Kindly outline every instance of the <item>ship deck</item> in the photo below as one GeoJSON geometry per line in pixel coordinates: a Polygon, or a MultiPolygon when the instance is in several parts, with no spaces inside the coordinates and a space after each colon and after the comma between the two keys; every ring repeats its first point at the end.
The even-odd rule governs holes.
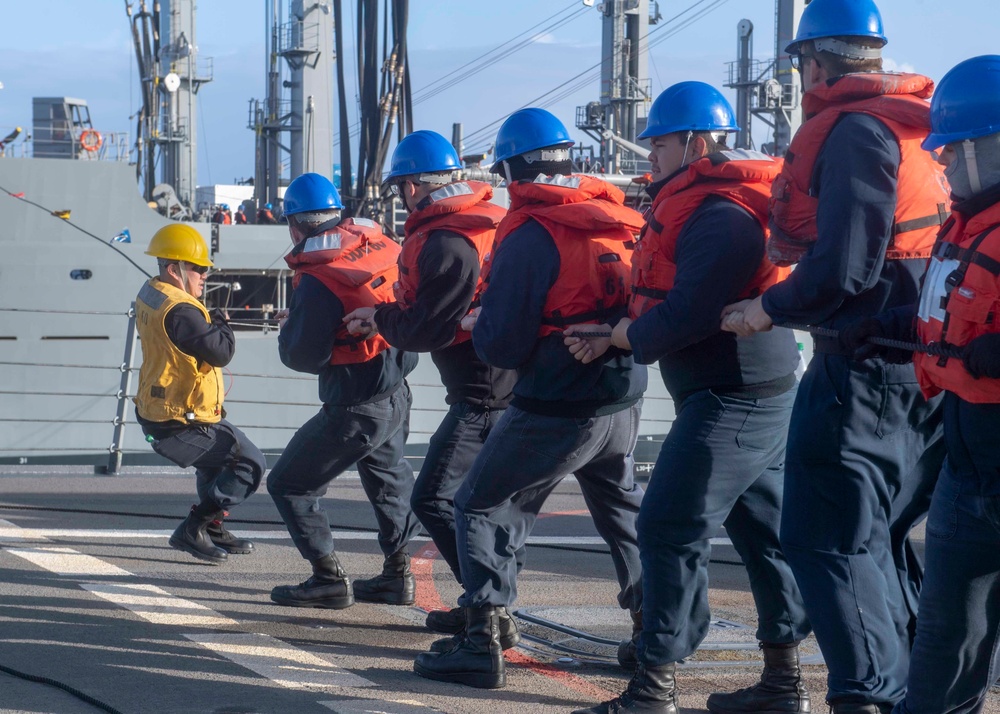
{"type": "MultiPolygon", "coordinates": [[[[423,628],[424,610],[453,606],[460,589],[428,540],[411,545],[419,587],[415,607],[358,604],[341,611],[280,607],[268,600],[272,586],[302,581],[308,573],[265,491],[257,494],[232,514],[230,529],[257,542],[256,551],[215,568],[169,548],[166,538],[188,509],[194,492],[193,474],[169,468],[128,468],[120,477],[98,476],[77,467],[19,467],[0,470],[0,622],[0,712],[82,714],[101,710],[54,686],[13,676],[3,669],[48,679],[84,693],[113,711],[138,714],[373,713],[401,714],[565,711],[619,694],[629,677],[615,663],[616,641],[629,635],[629,616],[616,607],[612,562],[590,519],[575,480],[567,478],[550,497],[530,539],[515,612],[524,633],[522,644],[507,653],[507,687],[493,692],[421,679],[412,672],[413,658],[439,636],[423,628]]],[[[702,649],[680,667],[678,679],[684,711],[702,712],[709,692],[747,686],[757,679],[761,664],[754,637],[754,611],[746,574],[723,532],[714,543],[710,573],[713,625],[702,649]]],[[[381,569],[374,518],[355,473],[344,474],[325,497],[340,558],[352,577],[367,577],[381,569]]],[[[826,671],[813,638],[803,644],[806,677],[816,710],[822,710],[826,671]]],[[[984,712],[1000,712],[1000,693],[992,693],[984,712]]]]}

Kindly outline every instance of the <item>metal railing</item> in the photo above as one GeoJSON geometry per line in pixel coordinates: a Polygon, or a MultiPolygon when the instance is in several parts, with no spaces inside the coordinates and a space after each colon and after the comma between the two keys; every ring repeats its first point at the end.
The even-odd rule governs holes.
{"type": "MultiPolygon", "coordinates": [[[[147,449],[125,449],[126,426],[136,420],[127,418],[129,404],[136,396],[132,386],[133,375],[140,368],[135,364],[137,336],[135,306],[133,302],[127,312],[115,311],[53,310],[29,308],[0,308],[0,313],[19,313],[27,315],[57,315],[126,317],[127,323],[122,358],[118,364],[88,364],[77,361],[45,362],[18,360],[0,360],[5,373],[10,374],[9,367],[26,367],[42,370],[94,370],[119,374],[117,386],[109,386],[106,390],[94,389],[84,391],[52,389],[46,377],[21,381],[22,388],[14,388],[12,384],[0,384],[0,395],[44,398],[51,397],[101,399],[115,399],[114,415],[110,419],[77,416],[58,418],[45,415],[0,415],[0,423],[17,424],[82,424],[109,425],[113,431],[110,446],[79,447],[55,446],[7,446],[0,442],[0,454],[66,454],[107,450],[107,462],[98,472],[116,476],[120,472],[125,454],[147,454],[147,449]]],[[[238,398],[226,399],[227,404],[260,405],[319,409],[319,402],[272,399],[254,399],[242,394],[238,398]]],[[[224,373],[231,378],[306,382],[315,383],[316,377],[311,375],[235,372],[225,369],[224,373]]],[[[666,434],[674,418],[661,418],[654,416],[657,410],[644,409],[643,424],[655,426],[657,434],[666,434]]],[[[305,419],[290,425],[278,424],[239,424],[240,429],[280,430],[295,431],[305,419]]],[[[441,415],[449,411],[442,397],[434,406],[414,406],[410,413],[441,415]]],[[[444,390],[440,383],[409,381],[410,387],[420,390],[444,390]]],[[[668,397],[646,394],[646,403],[670,402],[668,397]]],[[[435,432],[431,429],[410,429],[410,435],[429,436],[435,432]]],[[[265,335],[268,330],[265,320],[252,321],[265,335]]],[[[258,390],[250,390],[251,396],[258,390]]]]}

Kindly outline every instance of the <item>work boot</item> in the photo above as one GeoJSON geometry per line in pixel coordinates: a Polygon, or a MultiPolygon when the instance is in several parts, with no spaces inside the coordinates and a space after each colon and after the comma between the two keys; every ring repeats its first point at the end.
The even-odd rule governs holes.
{"type": "MultiPolygon", "coordinates": [[[[507,650],[516,646],[520,641],[521,637],[516,622],[505,607],[498,607],[499,642],[502,650],[507,650]]],[[[436,640],[430,646],[430,651],[441,653],[449,651],[460,644],[465,635],[464,626],[461,631],[452,636],[436,640]]]]}
{"type": "Polygon", "coordinates": [[[381,575],[368,579],[354,580],[353,588],[355,599],[359,601],[381,603],[396,605],[413,605],[415,601],[415,579],[410,569],[410,556],[402,550],[385,558],[381,575]]]}
{"type": "Polygon", "coordinates": [[[617,659],[621,667],[627,671],[634,671],[638,663],[637,650],[640,636],[642,632],[642,612],[641,611],[629,611],[633,625],[631,639],[622,641],[619,645],[617,655],[617,659]]]}
{"type": "Polygon", "coordinates": [[[452,634],[456,634],[464,631],[466,623],[466,617],[464,609],[459,606],[450,610],[435,610],[428,612],[425,623],[426,627],[432,631],[441,633],[452,634]]]}
{"type": "Polygon", "coordinates": [[[236,554],[248,554],[252,552],[253,548],[253,543],[249,540],[237,538],[230,532],[225,527],[222,520],[229,515],[228,511],[222,511],[222,514],[208,524],[206,531],[213,544],[229,553],[236,554]]]}
{"type": "Polygon", "coordinates": [[[208,501],[204,501],[192,508],[185,520],[175,529],[168,542],[171,547],[186,552],[194,557],[213,564],[220,564],[227,561],[228,555],[226,551],[214,545],[206,531],[207,527],[219,515],[220,510],[215,504],[208,501]]]}
{"type": "Polygon", "coordinates": [[[499,640],[499,622],[498,609],[491,606],[466,609],[466,633],[459,645],[444,653],[425,652],[418,655],[414,664],[414,670],[419,676],[438,681],[459,683],[478,688],[495,689],[505,686],[505,664],[499,640]]]}
{"type": "Polygon", "coordinates": [[[758,714],[808,714],[811,710],[810,698],[802,680],[797,643],[777,644],[760,643],[764,658],[764,668],[759,683],[732,693],[712,693],[707,699],[707,708],[714,714],[739,714],[752,712],[758,714]]]}
{"type": "Polygon", "coordinates": [[[678,714],[677,694],[675,680],[675,664],[648,667],[639,662],[632,678],[623,693],[615,699],[598,704],[591,708],[575,710],[572,714],[616,714],[620,712],[643,712],[649,714],[678,714]]]}
{"type": "Polygon", "coordinates": [[[271,600],[278,604],[296,607],[305,607],[335,609],[344,609],[354,604],[354,598],[350,581],[334,553],[313,561],[313,575],[301,584],[277,586],[271,590],[271,600]]]}

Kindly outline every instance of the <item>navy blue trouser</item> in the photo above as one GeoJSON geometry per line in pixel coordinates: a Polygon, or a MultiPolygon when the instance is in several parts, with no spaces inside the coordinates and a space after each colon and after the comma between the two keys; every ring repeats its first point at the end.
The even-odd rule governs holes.
{"type": "Polygon", "coordinates": [[[196,470],[196,487],[200,500],[213,503],[223,510],[231,508],[243,502],[258,489],[266,466],[266,458],[243,432],[223,418],[215,424],[199,424],[177,431],[162,439],[156,439],[150,444],[155,452],[183,468],[194,466],[196,470]]]}
{"type": "Polygon", "coordinates": [[[461,582],[460,568],[456,539],[454,497],[482,448],[491,429],[502,416],[505,410],[487,411],[462,402],[451,405],[444,419],[430,439],[427,453],[412,492],[411,507],[460,584],[461,582]]]}
{"type": "Polygon", "coordinates": [[[800,642],[811,630],[795,580],[780,549],[778,536],[782,499],[784,455],[787,431],[795,391],[755,401],[717,395],[707,389],[688,396],[677,407],[677,416],[663,444],[646,490],[638,518],[638,533],[643,572],[643,625],[638,655],[646,665],[656,666],[678,661],[692,654],[706,636],[711,616],[708,600],[708,566],[711,540],[723,525],[747,569],[758,614],[757,639],[767,643],[800,642]]]}
{"type": "Polygon", "coordinates": [[[920,597],[920,615],[910,665],[906,699],[895,708],[894,714],[936,714],[981,712],[989,688],[1000,678],[1000,438],[997,431],[999,405],[956,404],[958,397],[946,393],[945,415],[948,456],[934,493],[927,524],[925,579],[920,597]]]}
{"type": "Polygon", "coordinates": [[[590,418],[568,418],[537,415],[511,406],[491,432],[472,469],[455,497],[458,546],[464,592],[458,603],[464,607],[511,606],[517,598],[515,553],[522,549],[547,495],[566,475],[575,474],[599,535],[608,543],[620,586],[619,605],[637,611],[642,605],[641,571],[635,523],[643,493],[634,481],[632,452],[637,438],[641,403],[610,415],[590,418]]]}
{"type": "Polygon", "coordinates": [[[411,398],[409,388],[405,383],[391,395],[381,401],[353,406],[326,406],[296,432],[268,476],[267,487],[301,555],[311,562],[333,553],[334,546],[328,517],[319,500],[326,493],[328,484],[356,462],[364,490],[375,511],[380,549],[388,556],[404,548],[421,527],[409,506],[414,473],[402,454],[407,434],[411,398]]]}
{"type": "Polygon", "coordinates": [[[797,392],[789,433],[780,543],[798,584],[828,669],[828,702],[894,703],[903,697],[921,571],[908,537],[911,527],[925,515],[944,455],[939,398],[927,403],[919,392],[912,365],[888,365],[878,358],[856,363],[843,356],[817,353],[811,361],[797,392]]]}

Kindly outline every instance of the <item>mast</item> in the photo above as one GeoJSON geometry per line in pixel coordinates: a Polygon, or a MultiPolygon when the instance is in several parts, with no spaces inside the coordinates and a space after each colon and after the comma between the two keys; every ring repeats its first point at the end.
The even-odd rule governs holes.
{"type": "MultiPolygon", "coordinates": [[[[601,99],[576,108],[576,126],[599,142],[600,150],[597,160],[600,169],[607,173],[636,172],[638,156],[613,137],[619,137],[633,143],[645,122],[644,110],[647,102],[651,101],[651,82],[648,76],[648,56],[647,39],[649,24],[655,24],[659,16],[651,18],[649,0],[605,0],[595,8],[602,14],[601,99]]],[[[585,5],[593,5],[593,0],[584,0],[585,5]]]]}
{"type": "Polygon", "coordinates": [[[745,18],[737,25],[737,61],[729,63],[729,81],[725,86],[735,89],[737,94],[737,118],[741,127],[737,140],[737,148],[751,148],[753,143],[751,131],[752,118],[756,117],[772,128],[772,141],[762,144],[761,150],[775,156],[783,156],[801,122],[799,78],[784,48],[793,40],[798,23],[807,0],[775,0],[775,44],[774,59],[763,61],[753,60],[753,23],[745,18]]]}
{"type": "Polygon", "coordinates": [[[196,38],[195,0],[154,0],[152,12],[148,11],[146,0],[139,0],[139,10],[133,19],[130,3],[126,0],[126,11],[132,22],[132,31],[142,89],[143,105],[139,115],[139,178],[143,180],[145,198],[151,201],[156,185],[156,166],[160,167],[161,175],[159,183],[170,186],[181,203],[188,209],[192,208],[197,180],[196,169],[197,136],[196,95],[202,85],[212,80],[212,62],[210,58],[199,58],[196,38]]]}

